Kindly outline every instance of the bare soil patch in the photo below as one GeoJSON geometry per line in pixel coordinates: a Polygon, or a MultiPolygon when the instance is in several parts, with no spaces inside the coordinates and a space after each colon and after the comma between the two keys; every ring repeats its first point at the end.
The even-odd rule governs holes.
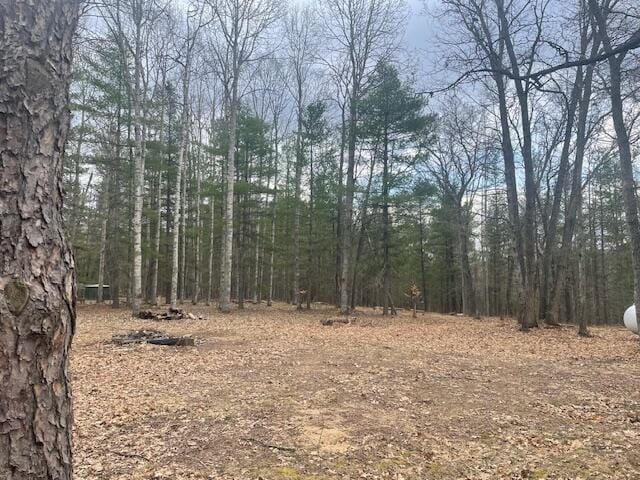
{"type": "Polygon", "coordinates": [[[336,311],[324,305],[300,314],[286,304],[270,307],[249,305],[246,310],[222,316],[212,307],[186,307],[197,317],[163,323],[162,330],[172,336],[189,335],[199,339],[195,346],[115,345],[109,342],[116,332],[157,328],[157,322],[133,319],[128,311],[92,306],[81,306],[71,360],[75,405],[75,470],[77,479],[257,479],[272,480],[351,479],[535,479],[640,478],[640,345],[636,336],[621,328],[592,328],[593,338],[578,338],[575,329],[539,329],[523,335],[511,321],[426,314],[412,320],[410,311],[388,320],[369,309],[359,310],[355,323],[323,326],[321,320],[336,317],[336,311]]]}

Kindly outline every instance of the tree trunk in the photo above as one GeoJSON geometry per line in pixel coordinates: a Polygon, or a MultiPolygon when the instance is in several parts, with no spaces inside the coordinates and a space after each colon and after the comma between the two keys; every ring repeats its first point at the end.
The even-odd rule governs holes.
{"type": "Polygon", "coordinates": [[[382,188],[382,208],[383,232],[382,231],[383,242],[383,316],[388,315],[391,301],[390,284],[390,268],[389,261],[390,237],[389,198],[389,170],[388,147],[388,134],[386,128],[385,129],[383,140],[383,165],[382,188]]]}
{"type": "Polygon", "coordinates": [[[423,213],[423,207],[421,203],[418,205],[419,211],[419,239],[420,257],[421,279],[422,293],[423,305],[423,309],[425,312],[428,311],[428,304],[426,274],[426,254],[424,246],[425,238],[424,226],[423,213]]]}
{"type": "Polygon", "coordinates": [[[133,116],[135,147],[134,178],[132,230],[133,240],[133,253],[131,301],[132,311],[135,316],[139,312],[142,300],[142,223],[145,163],[143,129],[143,92],[141,86],[142,68],[142,33],[141,20],[136,14],[136,34],[134,60],[133,110],[133,116]]]}
{"type": "Polygon", "coordinates": [[[578,319],[579,328],[578,335],[586,337],[590,336],[588,329],[588,314],[586,310],[586,292],[587,288],[586,281],[586,264],[585,260],[586,246],[584,226],[584,217],[581,204],[577,207],[579,209],[576,228],[578,257],[577,292],[575,313],[578,319]]]}
{"type": "Polygon", "coordinates": [[[307,310],[311,309],[311,304],[314,298],[315,292],[315,286],[314,284],[316,272],[314,270],[315,261],[318,257],[315,248],[316,243],[314,237],[314,176],[313,153],[313,145],[310,141],[309,150],[309,228],[308,251],[307,291],[306,306],[307,310]]]}
{"type": "MultiPolygon", "coordinates": [[[[97,304],[101,304],[103,301],[103,291],[104,277],[105,263],[107,244],[107,221],[108,217],[105,212],[101,222],[100,247],[98,277],[97,304]]],[[[104,201],[103,204],[103,211],[105,210],[108,203],[109,191],[109,178],[107,178],[103,194],[104,201]]]]}
{"type": "Polygon", "coordinates": [[[181,195],[181,190],[183,170],[184,154],[184,139],[179,149],[178,158],[175,189],[174,193],[172,231],[172,253],[171,257],[172,261],[171,270],[171,283],[170,308],[177,308],[178,294],[179,256],[180,229],[181,195]]]}
{"type": "Polygon", "coordinates": [[[606,265],[605,255],[604,226],[604,214],[602,192],[602,186],[601,183],[598,187],[598,196],[599,202],[598,206],[599,226],[599,254],[601,271],[598,276],[598,281],[600,281],[602,285],[602,289],[603,317],[599,319],[600,323],[605,324],[609,324],[609,300],[606,265]]]}
{"type": "MultiPolygon", "coordinates": [[[[199,301],[200,293],[200,278],[201,274],[200,261],[200,234],[201,230],[200,213],[201,178],[200,167],[202,144],[202,127],[199,125],[198,152],[195,161],[195,200],[195,215],[194,224],[195,228],[194,249],[194,285],[193,289],[192,302],[195,306],[199,301]]],[[[199,112],[199,119],[201,115],[201,112],[199,112]]]]}
{"type": "Polygon", "coordinates": [[[71,394],[68,378],[68,354],[75,323],[75,276],[73,255],[64,235],[62,212],[62,182],[64,145],[69,126],[68,93],[71,74],[70,65],[73,33],[78,20],[78,2],[67,0],[29,1],[0,0],[0,52],[3,67],[0,71],[0,109],[2,116],[0,187],[2,198],[0,205],[0,286],[0,371],[3,377],[0,400],[0,478],[8,480],[69,480],[72,476],[72,415],[71,394]]]}
{"type": "Polygon", "coordinates": [[[351,309],[355,308],[355,295],[353,294],[356,288],[358,276],[358,268],[364,245],[365,233],[368,226],[368,210],[370,194],[374,173],[376,161],[375,154],[371,160],[368,181],[364,196],[362,207],[360,231],[356,251],[356,255],[354,261],[352,279],[351,309]]]}
{"type": "Polygon", "coordinates": [[[278,141],[278,129],[277,116],[274,120],[274,190],[271,205],[272,203],[271,228],[271,247],[269,263],[269,272],[268,291],[267,306],[272,306],[273,296],[274,263],[276,230],[276,203],[278,183],[278,162],[279,158],[278,141]]]}
{"type": "MultiPolygon", "coordinates": [[[[250,209],[249,205],[250,199],[250,192],[245,192],[242,196],[241,212],[239,221],[238,252],[238,308],[244,308],[244,302],[247,297],[248,290],[247,269],[247,256],[249,233],[248,231],[250,222],[250,209]]],[[[243,180],[248,186],[252,176],[250,148],[246,145],[245,152],[245,156],[243,180]]]]}
{"type": "Polygon", "coordinates": [[[166,93],[166,72],[163,70],[161,86],[163,90],[163,95],[161,99],[161,106],[159,118],[159,129],[158,136],[160,153],[159,172],[158,171],[156,198],[156,220],[154,236],[153,256],[151,268],[151,279],[149,295],[149,303],[152,305],[157,305],[160,248],[162,217],[161,209],[162,207],[162,170],[164,166],[165,149],[164,136],[166,93]]]}
{"type": "Polygon", "coordinates": [[[347,173],[346,186],[342,214],[342,234],[341,257],[340,296],[340,310],[342,314],[348,314],[350,310],[349,305],[349,282],[348,282],[351,266],[353,204],[355,181],[355,156],[357,129],[357,101],[359,90],[357,83],[354,80],[350,99],[348,143],[347,173]]]}
{"type": "MultiPolygon", "coordinates": [[[[636,321],[640,326],[640,220],[638,216],[638,201],[636,193],[636,186],[633,173],[633,160],[629,135],[624,118],[623,99],[621,90],[622,76],[622,63],[625,53],[614,56],[610,56],[608,60],[610,77],[609,82],[609,90],[612,112],[612,117],[619,153],[619,161],[623,190],[622,194],[625,208],[625,215],[632,253],[632,266],[634,278],[634,302],[636,306],[636,321]]],[[[605,51],[609,54],[613,49],[608,32],[607,20],[597,0],[588,0],[590,8],[595,18],[605,51]]],[[[640,32],[636,32],[636,36],[640,35],[640,32]]]]}
{"type": "MultiPolygon", "coordinates": [[[[569,258],[571,254],[572,242],[578,214],[582,204],[582,174],[584,157],[587,141],[586,135],[587,119],[591,98],[594,65],[589,65],[583,79],[579,71],[576,78],[583,83],[580,87],[581,94],[576,129],[575,155],[571,190],[569,198],[562,239],[556,270],[556,278],[551,292],[550,307],[547,313],[547,323],[558,323],[561,302],[566,283],[569,258]]],[[[595,44],[591,51],[593,56],[598,49],[595,44]]]]}
{"type": "Polygon", "coordinates": [[[208,266],[208,278],[207,297],[206,304],[210,305],[212,297],[213,289],[213,263],[214,241],[215,212],[215,199],[214,195],[210,195],[210,222],[209,243],[208,266]]]}
{"type": "Polygon", "coordinates": [[[341,112],[341,134],[338,177],[337,178],[338,187],[337,198],[336,240],[335,251],[335,303],[339,308],[340,304],[341,284],[341,273],[342,259],[341,255],[342,241],[342,231],[343,199],[343,181],[346,135],[346,128],[345,109],[342,105],[341,112]]]}
{"type": "Polygon", "coordinates": [[[300,228],[301,206],[301,182],[303,155],[302,144],[302,134],[303,122],[301,82],[299,80],[298,85],[297,127],[296,138],[296,157],[294,181],[295,196],[294,203],[294,253],[293,292],[293,302],[298,310],[302,309],[300,289],[300,228]]]}
{"type": "Polygon", "coordinates": [[[556,241],[561,202],[565,186],[565,181],[569,168],[569,158],[575,114],[582,89],[582,68],[578,68],[576,74],[567,110],[564,137],[556,183],[554,188],[552,208],[545,237],[544,250],[542,254],[542,273],[540,299],[540,311],[539,316],[544,319],[546,323],[553,324],[553,318],[550,308],[554,304],[549,299],[549,288],[554,283],[551,278],[552,274],[551,266],[557,250],[556,241]]]}
{"type": "Polygon", "coordinates": [[[228,102],[229,113],[228,118],[228,145],[226,187],[226,195],[224,207],[223,224],[223,234],[221,268],[220,291],[219,308],[223,313],[227,313],[231,311],[231,283],[233,248],[233,221],[234,199],[235,167],[235,156],[238,106],[236,78],[234,77],[231,96],[228,102]]]}
{"type": "Polygon", "coordinates": [[[457,236],[458,250],[460,258],[462,302],[462,310],[465,315],[471,316],[475,316],[477,312],[475,292],[469,257],[467,226],[467,220],[464,213],[461,198],[455,198],[455,202],[457,226],[457,236]]]}
{"type": "Polygon", "coordinates": [[[149,301],[151,305],[157,305],[159,259],[160,251],[161,228],[162,186],[162,173],[161,170],[158,174],[156,206],[156,214],[157,216],[155,225],[153,255],[151,270],[151,281],[149,297],[149,301]]]}
{"type": "Polygon", "coordinates": [[[254,257],[253,284],[252,303],[257,305],[259,297],[259,274],[260,246],[260,236],[261,224],[260,219],[256,219],[256,223],[255,236],[256,240],[255,244],[254,257]]]}
{"type": "MultiPolygon", "coordinates": [[[[534,263],[535,259],[535,185],[532,160],[530,120],[527,92],[520,80],[514,81],[517,93],[522,127],[522,152],[525,175],[525,198],[524,229],[520,220],[513,145],[511,139],[509,113],[503,74],[495,73],[494,78],[498,94],[502,139],[502,146],[505,168],[505,179],[510,220],[515,240],[515,249],[521,274],[522,287],[520,311],[520,320],[523,332],[536,323],[535,300],[536,292],[534,263]]],[[[495,0],[502,34],[500,48],[504,48],[508,54],[511,70],[514,75],[519,75],[518,61],[510,36],[509,23],[503,0],[495,0]]],[[[503,69],[502,60],[492,49],[490,59],[492,68],[497,71],[503,69]]],[[[486,38],[491,38],[488,32],[486,38]]]]}
{"type": "MultiPolygon", "coordinates": [[[[179,287],[178,300],[180,304],[183,304],[186,293],[186,247],[187,236],[186,235],[188,210],[187,205],[187,178],[190,173],[189,162],[184,165],[184,169],[182,177],[182,189],[181,196],[182,200],[181,204],[180,227],[179,258],[180,265],[179,270],[179,287]]],[[[188,159],[189,154],[188,145],[184,153],[185,158],[188,159]]],[[[190,134],[187,130],[187,136],[190,134]]]]}
{"type": "MultiPolygon", "coordinates": [[[[80,114],[80,121],[78,127],[79,134],[76,146],[76,151],[73,156],[74,166],[74,177],[71,202],[71,213],[68,224],[69,226],[69,240],[75,253],[78,243],[77,232],[80,221],[80,213],[84,206],[81,200],[80,175],[80,171],[82,148],[84,143],[85,131],[86,111],[83,109],[80,114]]],[[[84,106],[86,100],[86,88],[82,87],[82,97],[81,101],[84,106]]]]}
{"type": "Polygon", "coordinates": [[[187,153],[190,125],[189,105],[190,61],[190,49],[188,49],[185,64],[183,82],[183,102],[181,116],[182,134],[178,154],[177,168],[173,207],[172,233],[171,278],[171,283],[170,308],[177,308],[178,292],[180,223],[181,205],[184,200],[181,193],[183,180],[185,157],[187,153]]]}

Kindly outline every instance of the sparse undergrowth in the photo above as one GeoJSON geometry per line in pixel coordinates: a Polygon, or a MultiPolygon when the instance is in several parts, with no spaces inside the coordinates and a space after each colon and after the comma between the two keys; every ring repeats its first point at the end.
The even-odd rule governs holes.
{"type": "Polygon", "coordinates": [[[593,338],[578,338],[574,329],[541,329],[522,335],[512,322],[428,314],[412,320],[410,311],[388,320],[369,309],[359,310],[356,323],[324,327],[320,320],[336,315],[332,308],[317,306],[314,311],[297,313],[292,307],[281,304],[271,307],[249,305],[246,310],[224,315],[204,306],[187,309],[204,318],[163,323],[163,328],[169,335],[193,335],[201,340],[193,347],[119,346],[108,343],[115,332],[151,328],[158,323],[131,318],[127,311],[93,306],[80,307],[78,331],[73,344],[72,364],[75,405],[75,470],[77,479],[212,479],[319,480],[345,478],[386,479],[520,479],[637,478],[640,473],[640,380],[637,374],[640,352],[637,337],[621,328],[593,328],[593,338]]]}

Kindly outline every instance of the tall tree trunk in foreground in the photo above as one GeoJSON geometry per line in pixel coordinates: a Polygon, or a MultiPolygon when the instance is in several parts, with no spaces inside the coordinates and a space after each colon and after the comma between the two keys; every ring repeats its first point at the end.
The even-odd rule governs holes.
{"type": "Polygon", "coordinates": [[[62,160],[69,123],[68,96],[72,39],[78,16],[78,3],[71,0],[24,1],[0,0],[0,108],[1,116],[0,153],[3,165],[0,171],[0,297],[0,371],[2,375],[0,400],[0,478],[8,480],[66,480],[72,478],[71,437],[72,409],[67,370],[69,349],[75,324],[75,277],[73,256],[65,239],[62,223],[62,160]]]}

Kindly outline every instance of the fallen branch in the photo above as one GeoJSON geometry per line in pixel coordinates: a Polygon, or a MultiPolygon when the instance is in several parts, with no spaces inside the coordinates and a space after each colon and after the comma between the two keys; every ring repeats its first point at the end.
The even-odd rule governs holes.
{"type": "Polygon", "coordinates": [[[202,319],[202,317],[197,317],[192,314],[180,309],[169,308],[166,312],[157,313],[150,310],[142,310],[137,314],[137,318],[147,320],[162,321],[166,321],[188,319],[202,319]]]}
{"type": "Polygon", "coordinates": [[[155,330],[139,330],[137,331],[132,331],[122,334],[114,334],[112,337],[112,342],[118,345],[138,344],[143,343],[168,346],[192,346],[195,344],[193,338],[189,336],[182,336],[174,337],[155,330]]]}
{"type": "Polygon", "coordinates": [[[325,326],[330,326],[336,324],[346,324],[355,323],[356,320],[355,317],[350,317],[342,316],[340,317],[336,317],[323,319],[321,320],[321,324],[325,326]]]}

